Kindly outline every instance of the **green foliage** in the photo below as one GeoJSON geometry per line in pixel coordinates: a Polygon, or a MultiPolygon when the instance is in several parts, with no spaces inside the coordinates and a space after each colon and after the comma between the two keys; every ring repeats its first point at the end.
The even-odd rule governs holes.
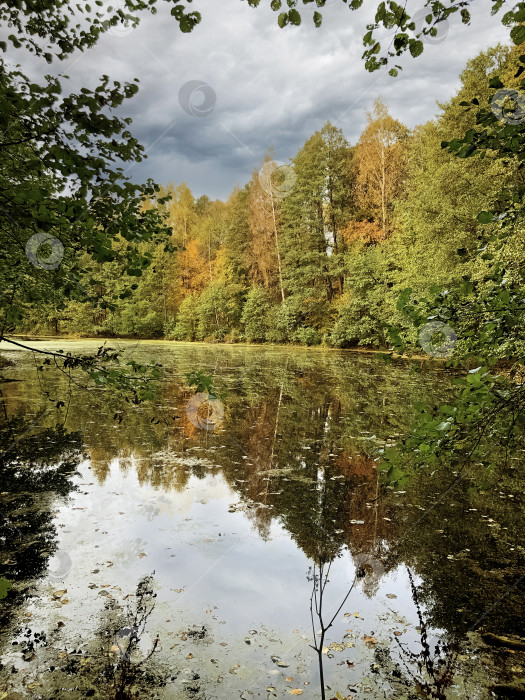
{"type": "Polygon", "coordinates": [[[189,295],[181,303],[176,319],[175,325],[171,324],[172,329],[168,330],[165,337],[176,340],[186,340],[193,341],[197,339],[198,323],[198,310],[199,302],[197,297],[193,295],[189,295]]]}
{"type": "Polygon", "coordinates": [[[271,307],[271,302],[267,291],[259,286],[254,286],[249,290],[243,309],[242,315],[240,320],[245,329],[245,335],[248,341],[253,342],[264,342],[267,338],[270,327],[270,321],[269,314],[271,307]]]}
{"type": "MultiPolygon", "coordinates": [[[[524,398],[525,329],[524,205],[520,171],[523,160],[523,143],[519,135],[523,132],[524,124],[503,126],[504,118],[494,119],[480,96],[470,99],[470,105],[476,105],[475,128],[469,128],[463,137],[443,144],[462,164],[468,157],[470,174],[486,164],[502,167],[504,174],[513,174],[513,179],[502,177],[494,185],[492,198],[499,210],[498,216],[481,211],[473,218],[479,228],[477,243],[458,249],[457,254],[464,262],[463,275],[446,286],[434,285],[423,298],[410,288],[400,296],[398,307],[416,327],[435,319],[454,326],[459,340],[448,364],[461,368],[469,363],[478,365],[455,379],[459,391],[455,403],[429,409],[422,406],[419,418],[402,444],[384,451],[382,466],[388,480],[395,483],[415,469],[441,462],[452,464],[460,473],[471,461],[491,470],[496,462],[507,464],[510,455],[524,448],[525,407],[524,398]],[[498,364],[507,370],[497,371],[498,364]]],[[[395,328],[391,333],[397,347],[403,349],[403,342],[395,328]]],[[[498,88],[502,83],[496,75],[487,82],[491,88],[498,88]]],[[[471,110],[469,103],[461,102],[471,110]]]]}
{"type": "Polygon", "coordinates": [[[293,340],[303,345],[311,346],[320,344],[321,340],[320,333],[313,328],[301,326],[295,330],[293,336],[293,340]]]}
{"type": "Polygon", "coordinates": [[[225,285],[215,281],[206,288],[199,299],[198,312],[198,339],[205,339],[222,340],[231,330],[239,325],[242,308],[244,289],[241,285],[225,285]]]}
{"type": "Polygon", "coordinates": [[[347,264],[347,280],[344,294],[337,304],[337,318],[330,335],[330,343],[337,347],[349,347],[359,345],[368,345],[385,348],[386,340],[383,323],[392,317],[392,293],[388,285],[390,276],[388,270],[388,249],[370,246],[349,257],[347,264]]]}

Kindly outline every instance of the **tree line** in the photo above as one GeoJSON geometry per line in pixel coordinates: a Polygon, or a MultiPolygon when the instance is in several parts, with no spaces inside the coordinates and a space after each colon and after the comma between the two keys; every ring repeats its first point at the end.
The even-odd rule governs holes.
{"type": "Polygon", "coordinates": [[[172,234],[167,246],[165,233],[138,244],[138,256],[149,264],[137,268],[135,283],[129,286],[128,243],[125,230],[116,238],[112,259],[79,262],[90,269],[89,292],[76,300],[74,289],[67,301],[40,303],[34,310],[29,303],[19,323],[20,330],[107,336],[161,337],[189,341],[325,344],[334,347],[389,346],[388,328],[396,324],[407,343],[417,346],[417,333],[398,307],[399,294],[408,287],[422,297],[436,286],[453,288],[475,279],[485,286],[487,274],[496,263],[521,267],[524,228],[518,224],[504,242],[479,253],[480,241],[486,237],[487,225],[479,221],[478,212],[497,209],[503,191],[523,177],[515,159],[503,160],[489,151],[484,158],[462,159],[441,146],[444,140],[459,137],[475,127],[476,115],[464,109],[464,103],[476,99],[481,107],[490,107],[490,78],[498,74],[509,88],[519,83],[513,76],[520,48],[497,45],[467,63],[457,94],[441,107],[436,118],[411,130],[390,115],[386,104],[378,97],[356,144],[351,146],[341,130],[329,122],[308,139],[289,164],[276,164],[271,148],[243,188],[237,186],[226,201],[195,198],[186,184],[170,184],[144,198],[143,214],[161,214],[172,234]]]}

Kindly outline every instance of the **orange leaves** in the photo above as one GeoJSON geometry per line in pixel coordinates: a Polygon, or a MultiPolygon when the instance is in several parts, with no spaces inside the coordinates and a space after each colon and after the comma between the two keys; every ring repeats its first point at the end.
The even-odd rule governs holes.
{"type": "Polygon", "coordinates": [[[195,240],[191,240],[184,250],[180,250],[177,255],[179,270],[179,286],[180,292],[183,297],[196,293],[200,293],[206,286],[209,281],[209,269],[206,259],[201,255],[198,242],[195,240]]]}
{"type": "Polygon", "coordinates": [[[386,233],[376,222],[351,220],[339,233],[347,245],[366,244],[377,243],[385,239],[386,233]]]}

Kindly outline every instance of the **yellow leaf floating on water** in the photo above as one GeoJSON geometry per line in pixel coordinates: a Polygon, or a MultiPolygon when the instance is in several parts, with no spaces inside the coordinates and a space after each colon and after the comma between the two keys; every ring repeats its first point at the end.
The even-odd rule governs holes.
{"type": "Polygon", "coordinates": [[[300,689],[294,689],[290,691],[290,694],[295,695],[302,695],[303,693],[304,692],[300,689]]]}
{"type": "Polygon", "coordinates": [[[292,677],[287,677],[286,680],[287,682],[291,682],[293,680],[292,677]]]}
{"type": "Polygon", "coordinates": [[[366,635],[365,634],[362,638],[363,642],[364,640],[366,644],[374,645],[378,643],[376,638],[372,636],[366,635]]]}

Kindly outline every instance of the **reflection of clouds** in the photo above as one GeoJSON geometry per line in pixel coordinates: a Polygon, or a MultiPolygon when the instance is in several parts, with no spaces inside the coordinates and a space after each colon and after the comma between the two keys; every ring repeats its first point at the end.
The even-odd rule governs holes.
{"type": "Polygon", "coordinates": [[[139,555],[147,552],[148,543],[140,537],[130,540],[119,540],[119,547],[120,551],[114,556],[113,560],[114,568],[119,569],[124,573],[128,573],[130,568],[140,559],[139,555]]]}
{"type": "Polygon", "coordinates": [[[236,496],[222,475],[206,475],[205,486],[203,490],[203,480],[191,476],[183,492],[165,490],[152,492],[148,495],[144,495],[140,508],[149,521],[159,516],[186,516],[197,503],[202,503],[203,499],[207,502],[211,500],[223,501],[228,499],[229,503],[236,496]]]}

